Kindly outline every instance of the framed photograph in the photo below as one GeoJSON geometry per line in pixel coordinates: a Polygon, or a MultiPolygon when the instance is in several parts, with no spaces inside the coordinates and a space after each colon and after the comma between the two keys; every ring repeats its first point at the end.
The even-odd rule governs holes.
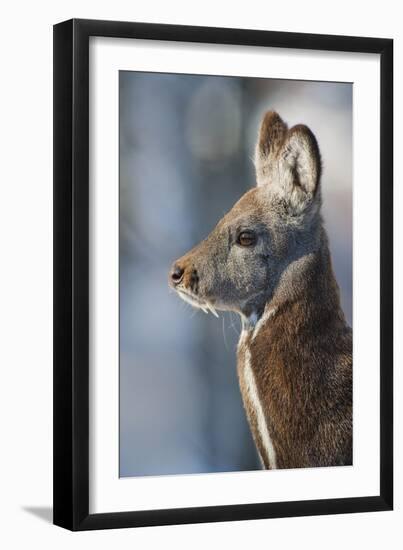
{"type": "Polygon", "coordinates": [[[391,39],[318,35],[71,19],[54,26],[54,524],[73,530],[81,530],[389,510],[393,507],[392,251],[393,247],[393,43],[391,39]]]}

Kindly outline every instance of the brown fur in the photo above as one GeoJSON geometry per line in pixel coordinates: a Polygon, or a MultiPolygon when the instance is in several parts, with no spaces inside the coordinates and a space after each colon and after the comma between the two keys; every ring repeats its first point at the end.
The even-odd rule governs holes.
{"type": "MultiPolygon", "coordinates": [[[[276,295],[270,304],[270,308],[277,308],[275,313],[260,329],[252,340],[252,331],[247,335],[238,352],[238,370],[242,395],[245,395],[243,376],[245,345],[249,348],[252,359],[251,363],[270,435],[275,449],[277,468],[290,468],[352,464],[352,330],[346,326],[339,304],[338,290],[333,275],[329,256],[326,251],[312,259],[306,273],[300,275],[307,281],[302,293],[289,301],[276,300],[276,295]]],[[[270,468],[257,428],[255,413],[248,400],[243,400],[254,437],[265,467],[270,468]]]]}

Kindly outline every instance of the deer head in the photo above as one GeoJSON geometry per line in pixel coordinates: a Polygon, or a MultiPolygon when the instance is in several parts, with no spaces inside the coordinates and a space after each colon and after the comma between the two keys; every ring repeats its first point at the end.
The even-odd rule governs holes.
{"type": "Polygon", "coordinates": [[[219,222],[212,232],[200,243],[174,263],[169,276],[170,284],[184,300],[195,306],[215,313],[216,309],[235,311],[247,318],[259,316],[274,293],[285,270],[292,264],[315,250],[319,245],[321,224],[320,209],[320,183],[321,165],[318,145],[313,134],[306,126],[298,125],[289,129],[276,112],[267,112],[263,118],[259,131],[255,155],[257,186],[247,192],[219,222]]]}

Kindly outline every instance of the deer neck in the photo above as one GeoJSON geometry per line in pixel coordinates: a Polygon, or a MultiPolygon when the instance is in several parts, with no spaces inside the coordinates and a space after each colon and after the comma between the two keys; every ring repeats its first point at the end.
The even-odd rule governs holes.
{"type": "Polygon", "coordinates": [[[339,326],[345,326],[345,318],[340,304],[339,289],[333,271],[326,233],[322,229],[316,246],[302,254],[298,254],[285,265],[278,274],[274,289],[269,291],[253,303],[249,304],[241,316],[244,336],[256,337],[257,334],[266,323],[274,323],[277,316],[284,318],[290,316],[290,327],[296,326],[300,329],[302,324],[325,318],[328,323],[332,321],[339,326]],[[296,319],[297,311],[305,313],[296,319]]]}
{"type": "MultiPolygon", "coordinates": [[[[238,374],[241,392],[250,425],[263,465],[267,468],[283,467],[292,463],[284,462],[273,434],[287,432],[292,440],[292,427],[295,420],[307,417],[301,396],[311,395],[319,386],[326,369],[332,369],[331,361],[320,360],[321,364],[317,369],[318,356],[322,358],[320,350],[326,349],[330,353],[339,336],[346,331],[346,325],[339,301],[339,292],[332,269],[327,243],[319,249],[291,263],[283,273],[273,296],[265,303],[261,316],[250,316],[245,322],[238,346],[238,374]]],[[[304,456],[301,449],[300,457],[304,456]]]]}

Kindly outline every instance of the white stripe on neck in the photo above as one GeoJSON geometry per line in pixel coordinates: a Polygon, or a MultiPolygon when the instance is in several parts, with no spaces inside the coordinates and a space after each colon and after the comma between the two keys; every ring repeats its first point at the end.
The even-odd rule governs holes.
{"type": "Polygon", "coordinates": [[[256,415],[257,424],[257,428],[271,469],[276,469],[276,454],[269,432],[263,409],[259,396],[254,374],[251,365],[251,354],[249,348],[246,346],[245,353],[244,375],[249,399],[256,415]]]}
{"type": "Polygon", "coordinates": [[[257,312],[253,312],[249,317],[247,317],[241,314],[242,328],[242,332],[246,331],[247,332],[252,332],[252,340],[253,340],[265,322],[270,318],[276,313],[277,309],[276,307],[272,307],[265,310],[260,318],[258,318],[257,312]]]}
{"type": "Polygon", "coordinates": [[[254,340],[260,330],[267,320],[271,318],[276,313],[277,309],[278,308],[274,307],[266,310],[254,326],[253,331],[252,337],[252,341],[254,340]]]}

